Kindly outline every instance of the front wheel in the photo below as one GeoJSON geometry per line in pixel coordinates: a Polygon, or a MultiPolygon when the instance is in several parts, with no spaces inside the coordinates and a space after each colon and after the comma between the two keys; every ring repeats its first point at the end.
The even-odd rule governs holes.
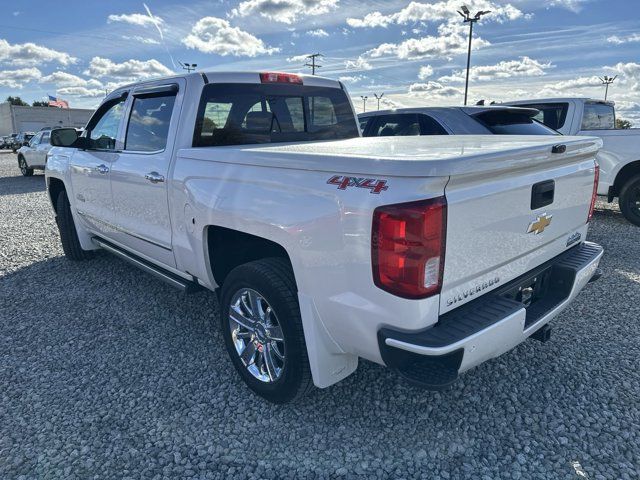
{"type": "Polygon", "coordinates": [[[288,262],[281,258],[267,258],[242,265],[234,269],[225,280],[221,294],[221,323],[225,344],[234,366],[244,381],[253,392],[273,403],[286,403],[302,397],[312,385],[310,370],[293,272],[288,262]]]}
{"type": "Polygon", "coordinates": [[[622,188],[619,195],[619,203],[620,209],[624,217],[630,222],[637,226],[640,226],[640,175],[633,177],[626,182],[622,188]]]}
{"type": "Polygon", "coordinates": [[[68,259],[76,261],[86,260],[93,257],[93,251],[87,251],[82,249],[78,236],[66,191],[62,190],[57,197],[56,208],[56,221],[59,231],[64,254],[68,259]]]}
{"type": "Polygon", "coordinates": [[[33,175],[34,171],[32,168],[29,168],[24,157],[21,154],[18,158],[18,162],[20,170],[23,176],[28,177],[33,175]]]}

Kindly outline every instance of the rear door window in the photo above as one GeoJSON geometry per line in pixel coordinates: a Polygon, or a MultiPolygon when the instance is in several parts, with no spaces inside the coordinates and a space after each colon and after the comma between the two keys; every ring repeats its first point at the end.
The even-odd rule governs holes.
{"type": "Polygon", "coordinates": [[[615,128],[615,119],[614,106],[600,103],[585,103],[581,130],[607,130],[615,128]]]}
{"type": "Polygon", "coordinates": [[[386,137],[389,136],[416,136],[421,134],[419,115],[411,113],[409,114],[403,114],[383,115],[376,118],[376,123],[372,124],[372,128],[368,136],[386,137]]]}
{"type": "Polygon", "coordinates": [[[494,134],[511,135],[558,135],[560,134],[539,122],[527,114],[514,111],[504,110],[492,110],[471,116],[478,121],[494,134]]]}
{"type": "Polygon", "coordinates": [[[204,87],[199,108],[193,143],[194,147],[322,140],[351,138],[359,136],[358,127],[348,98],[343,90],[335,88],[313,87],[279,84],[210,84],[204,87]]]}
{"type": "Polygon", "coordinates": [[[533,118],[552,129],[557,130],[563,127],[566,120],[569,103],[551,103],[537,104],[521,104],[515,105],[519,107],[534,108],[540,112],[533,118]]]}
{"type": "Polygon", "coordinates": [[[164,94],[160,95],[140,96],[134,97],[125,139],[125,150],[131,151],[148,152],[162,151],[166,147],[170,123],[176,96],[172,94],[164,94]]]}

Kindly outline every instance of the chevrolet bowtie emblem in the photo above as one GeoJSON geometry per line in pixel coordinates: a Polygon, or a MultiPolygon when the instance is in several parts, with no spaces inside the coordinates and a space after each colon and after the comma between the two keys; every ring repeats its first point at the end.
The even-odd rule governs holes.
{"type": "Polygon", "coordinates": [[[552,219],[552,215],[548,215],[545,213],[538,216],[536,220],[530,223],[528,227],[527,233],[533,233],[537,235],[543,232],[546,228],[546,227],[550,225],[552,219]]]}

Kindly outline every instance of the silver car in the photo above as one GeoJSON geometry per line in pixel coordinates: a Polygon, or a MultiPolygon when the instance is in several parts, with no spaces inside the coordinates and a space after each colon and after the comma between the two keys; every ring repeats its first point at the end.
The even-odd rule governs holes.
{"type": "Polygon", "coordinates": [[[51,147],[50,138],[51,134],[51,130],[44,130],[39,132],[31,138],[27,144],[23,146],[17,151],[19,167],[23,176],[32,176],[35,169],[44,170],[46,162],[47,154],[51,147]]]}

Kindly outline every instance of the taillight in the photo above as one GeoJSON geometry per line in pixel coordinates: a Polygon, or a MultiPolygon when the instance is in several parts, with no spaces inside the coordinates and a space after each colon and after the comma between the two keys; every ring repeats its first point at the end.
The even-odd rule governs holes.
{"type": "Polygon", "coordinates": [[[374,283],[380,288],[397,296],[414,299],[425,298],[439,293],[441,289],[444,265],[447,203],[444,196],[428,200],[380,207],[374,210],[372,236],[372,259],[374,283]]]}
{"type": "Polygon", "coordinates": [[[593,188],[590,207],[587,222],[588,223],[591,221],[594,213],[595,205],[597,197],[597,191],[599,180],[599,175],[600,167],[596,162],[595,167],[595,171],[593,188]]]}
{"type": "Polygon", "coordinates": [[[260,78],[262,83],[277,83],[298,84],[302,85],[303,81],[302,77],[298,75],[286,73],[272,72],[266,72],[264,73],[260,73],[260,78]]]}

